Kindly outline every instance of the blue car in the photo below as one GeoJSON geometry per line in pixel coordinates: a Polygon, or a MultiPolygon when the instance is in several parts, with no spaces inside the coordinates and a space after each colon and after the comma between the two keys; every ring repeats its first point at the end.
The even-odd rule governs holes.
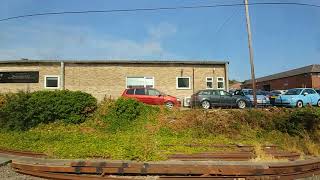
{"type": "Polygon", "coordinates": [[[307,105],[312,105],[320,107],[320,96],[314,89],[310,88],[293,88],[295,89],[290,89],[284,94],[279,96],[275,101],[276,106],[296,107],[300,108],[307,105]]]}

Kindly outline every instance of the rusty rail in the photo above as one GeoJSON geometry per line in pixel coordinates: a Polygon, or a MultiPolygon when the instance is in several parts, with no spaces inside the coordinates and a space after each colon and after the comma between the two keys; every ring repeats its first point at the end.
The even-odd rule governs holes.
{"type": "Polygon", "coordinates": [[[170,161],[148,163],[125,161],[74,161],[67,165],[56,165],[40,164],[37,162],[33,164],[25,162],[13,162],[12,167],[18,172],[36,176],[57,179],[71,179],[73,178],[86,180],[110,178],[110,175],[121,175],[123,179],[127,176],[153,176],[158,177],[161,179],[204,179],[225,178],[262,179],[291,179],[307,177],[320,174],[320,159],[313,159],[309,160],[281,163],[263,163],[265,164],[250,162],[252,163],[235,163],[227,162],[223,163],[211,162],[192,162],[170,161]]]}
{"type": "Polygon", "coordinates": [[[0,153],[2,154],[11,155],[19,156],[30,157],[40,158],[47,157],[47,155],[43,153],[37,153],[29,151],[20,151],[14,150],[0,149],[0,153]]]}
{"type": "MultiPolygon", "coordinates": [[[[290,179],[301,178],[320,174],[320,159],[315,159],[300,161],[296,161],[301,155],[297,153],[287,152],[278,150],[276,146],[265,146],[262,148],[266,154],[271,155],[276,158],[282,158],[291,160],[290,162],[282,163],[266,163],[262,164],[246,161],[255,157],[254,146],[220,145],[209,145],[207,146],[218,148],[216,147],[227,148],[225,147],[240,148],[236,152],[203,152],[191,154],[173,154],[169,156],[170,161],[154,162],[111,161],[73,161],[61,164],[44,163],[43,159],[37,162],[37,158],[47,157],[41,153],[26,152],[22,151],[0,150],[0,153],[20,156],[33,157],[31,161],[22,162],[13,160],[12,166],[17,172],[30,175],[51,179],[59,179],[72,180],[76,179],[85,180],[99,180],[103,179],[120,180],[131,178],[128,176],[134,176],[134,179],[139,179],[149,175],[159,179],[166,179],[170,180],[181,179],[236,179],[290,179]]],[[[189,146],[203,146],[201,145],[186,145],[189,146]]]]}
{"type": "Polygon", "coordinates": [[[194,160],[215,160],[234,161],[247,161],[256,157],[254,153],[252,152],[201,152],[203,153],[184,154],[175,154],[169,155],[169,159],[176,160],[183,160],[187,161],[194,160]]]}

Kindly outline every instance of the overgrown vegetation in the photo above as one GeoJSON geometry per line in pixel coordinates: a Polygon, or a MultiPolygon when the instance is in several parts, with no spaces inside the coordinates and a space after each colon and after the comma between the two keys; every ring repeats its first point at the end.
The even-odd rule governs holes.
{"type": "Polygon", "coordinates": [[[145,120],[149,120],[151,119],[147,117],[155,116],[155,113],[160,109],[158,108],[153,106],[149,106],[137,101],[133,99],[130,99],[120,98],[116,101],[110,102],[111,100],[106,104],[103,104],[107,106],[108,107],[103,107],[104,109],[108,109],[108,113],[101,116],[99,113],[99,118],[109,125],[108,126],[106,130],[110,132],[113,132],[121,130],[132,130],[132,128],[143,128],[144,123],[149,123],[145,120]],[[138,125],[140,122],[140,126],[138,125]]]}
{"type": "MultiPolygon", "coordinates": [[[[169,110],[163,107],[148,106],[131,99],[122,99],[114,100],[108,99],[101,101],[93,114],[89,116],[94,108],[94,102],[79,95],[82,103],[87,105],[77,105],[76,112],[84,113],[80,121],[70,121],[67,111],[50,109],[65,115],[58,118],[51,116],[50,121],[44,121],[29,130],[21,128],[26,131],[0,131],[0,148],[4,148],[20,150],[27,150],[45,153],[52,157],[59,158],[88,158],[101,157],[113,159],[140,160],[159,160],[166,159],[168,154],[177,153],[187,153],[209,151],[225,151],[225,149],[202,147],[186,147],[185,144],[245,144],[254,145],[258,150],[260,145],[274,144],[285,150],[293,151],[308,155],[320,155],[320,135],[319,131],[320,117],[320,108],[289,109],[281,108],[239,110],[235,109],[227,110],[216,109],[208,111],[198,110],[169,110]],[[93,107],[88,110],[84,107],[93,107]]],[[[31,103],[36,104],[31,108],[42,107],[40,102],[46,102],[44,92],[38,92],[32,101],[32,94],[16,94],[6,99],[5,104],[0,108],[2,113],[6,108],[16,111],[15,115],[10,116],[14,121],[25,116],[23,108],[31,103]]],[[[36,112],[41,113],[39,109],[30,112],[38,121],[42,116],[35,116],[36,112]]],[[[7,126],[0,126],[4,129],[8,129],[7,126]]],[[[50,99],[58,98],[52,95],[50,99]]],[[[50,115],[47,111],[44,115],[50,115]]],[[[52,107],[43,106],[48,109],[52,107]]],[[[56,104],[63,104],[63,101],[56,104]]],[[[56,92],[57,94],[66,92],[56,92]]]]}
{"type": "Polygon", "coordinates": [[[43,123],[45,124],[56,121],[61,121],[65,123],[73,123],[75,124],[84,122],[86,118],[95,110],[96,106],[96,99],[90,95],[86,93],[78,91],[40,91],[31,93],[23,92],[18,92],[20,93],[6,95],[5,99],[5,103],[1,106],[0,111],[0,127],[5,130],[27,130],[38,125],[38,124],[43,123]]]}

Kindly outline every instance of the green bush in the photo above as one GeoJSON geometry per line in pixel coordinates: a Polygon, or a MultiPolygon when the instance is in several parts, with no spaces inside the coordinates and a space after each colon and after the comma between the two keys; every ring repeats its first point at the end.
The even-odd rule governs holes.
{"type": "Polygon", "coordinates": [[[25,129],[28,125],[28,117],[27,112],[28,104],[28,100],[31,96],[31,94],[22,92],[18,92],[20,93],[14,94],[6,95],[6,102],[0,109],[0,127],[7,130],[16,130],[25,129]]]}
{"type": "Polygon", "coordinates": [[[74,123],[74,124],[83,122],[96,108],[96,99],[89,94],[83,92],[77,91],[70,91],[64,90],[62,91],[41,91],[30,93],[21,92],[8,96],[7,97],[7,101],[0,110],[0,124],[3,129],[8,130],[26,130],[36,126],[41,123],[48,123],[53,122],[59,120],[66,123],[74,123]]]}
{"type": "Polygon", "coordinates": [[[147,115],[152,113],[153,110],[157,109],[157,108],[150,106],[144,104],[133,99],[123,98],[119,98],[112,104],[108,104],[109,109],[107,114],[106,115],[102,117],[104,121],[108,123],[108,130],[110,131],[114,131],[128,129],[132,124],[133,123],[142,116],[147,116],[147,115]]]}
{"type": "Polygon", "coordinates": [[[277,129],[282,132],[285,132],[291,135],[297,135],[302,136],[306,132],[311,134],[315,133],[318,128],[319,128],[320,122],[320,111],[316,108],[304,108],[296,111],[291,112],[289,116],[288,117],[277,120],[275,120],[276,126],[277,129]]]}

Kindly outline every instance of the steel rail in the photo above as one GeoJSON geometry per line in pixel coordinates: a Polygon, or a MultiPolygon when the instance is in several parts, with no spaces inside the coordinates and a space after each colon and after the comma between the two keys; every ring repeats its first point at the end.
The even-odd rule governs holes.
{"type": "Polygon", "coordinates": [[[2,154],[11,155],[20,156],[27,157],[31,157],[40,158],[47,157],[47,155],[43,153],[37,153],[29,151],[21,151],[15,150],[1,149],[0,147],[0,153],[2,154]]]}

